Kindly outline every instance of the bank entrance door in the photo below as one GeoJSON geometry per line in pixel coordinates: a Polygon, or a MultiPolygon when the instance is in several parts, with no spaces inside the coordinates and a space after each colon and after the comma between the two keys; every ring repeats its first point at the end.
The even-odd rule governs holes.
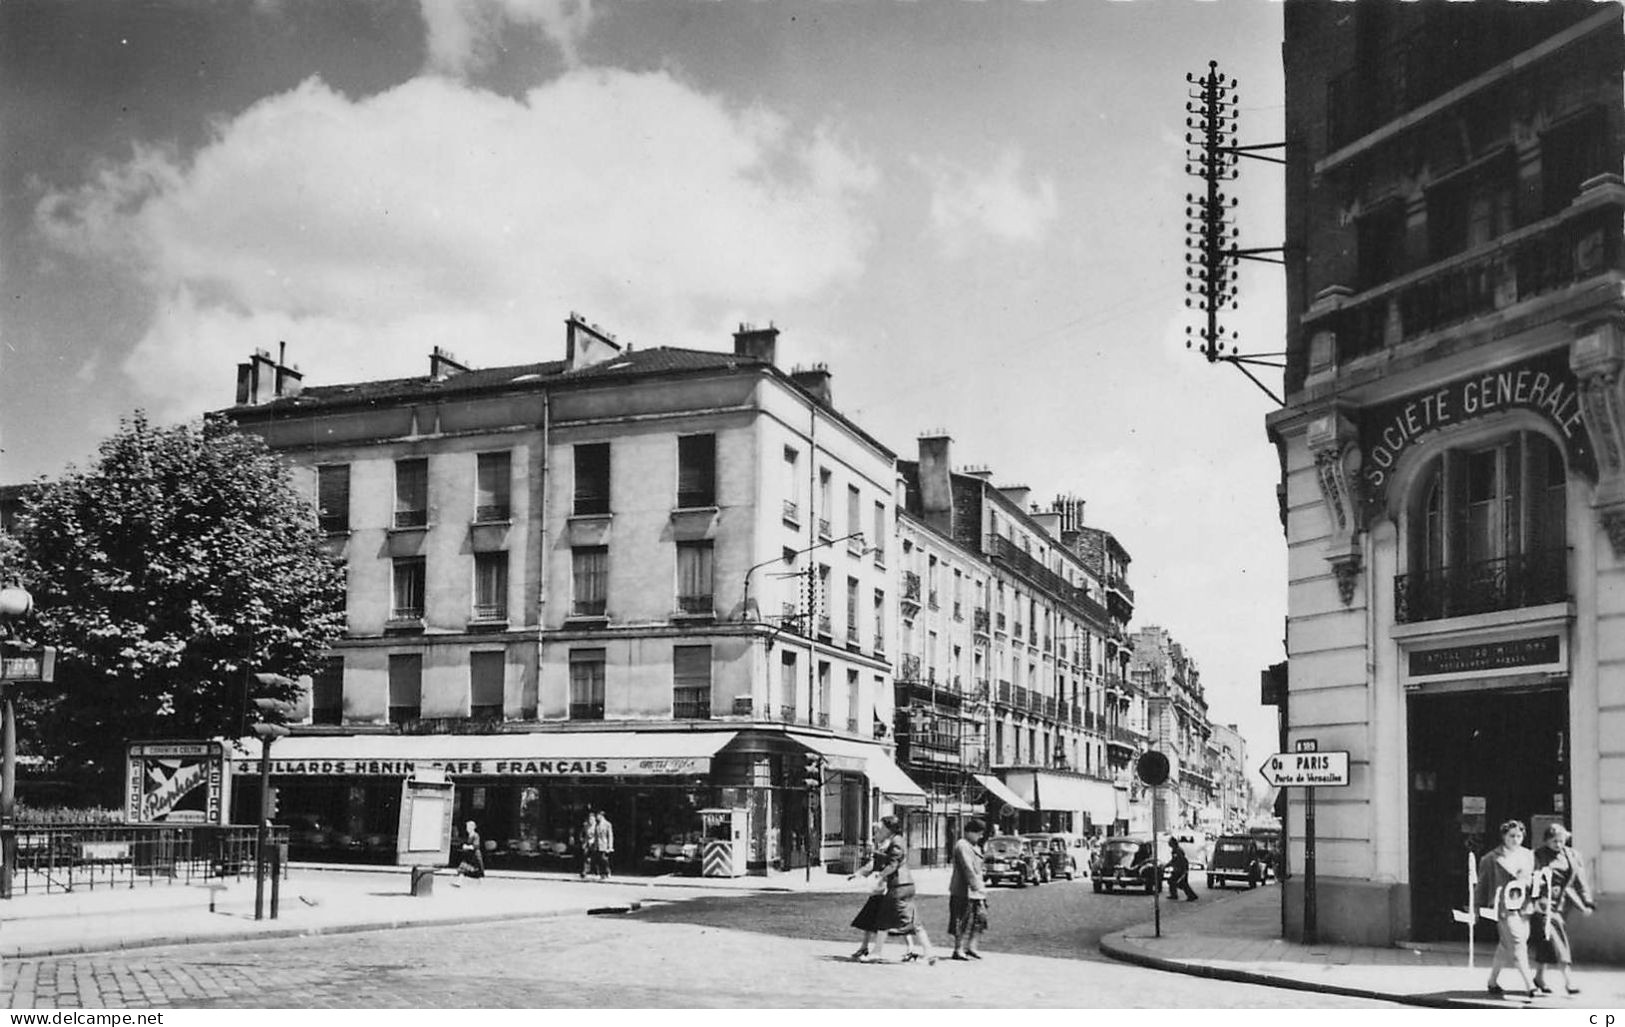
{"type": "MultiPolygon", "coordinates": [[[[1568,699],[1566,685],[1536,690],[1489,689],[1433,694],[1413,694],[1408,701],[1410,887],[1413,940],[1462,940],[1465,928],[1453,920],[1451,910],[1466,907],[1469,857],[1475,859],[1500,842],[1495,828],[1508,818],[1523,821],[1531,848],[1541,843],[1536,832],[1552,817],[1568,821],[1569,802],[1568,699]]],[[[1480,918],[1478,938],[1494,943],[1494,924],[1480,918]]]]}

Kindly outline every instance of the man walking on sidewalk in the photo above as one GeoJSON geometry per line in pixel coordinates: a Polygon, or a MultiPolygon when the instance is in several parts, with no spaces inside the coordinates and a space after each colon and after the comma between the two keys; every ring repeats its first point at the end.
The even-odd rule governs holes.
{"type": "Polygon", "coordinates": [[[599,880],[607,882],[609,875],[610,859],[614,850],[614,836],[613,827],[602,812],[594,812],[592,819],[589,851],[592,857],[593,868],[599,880]]]}
{"type": "Polygon", "coordinates": [[[1198,897],[1189,884],[1189,862],[1178,842],[1170,839],[1169,844],[1171,852],[1170,863],[1169,895],[1171,899],[1179,899],[1179,891],[1183,890],[1187,901],[1196,901],[1198,897]]]}

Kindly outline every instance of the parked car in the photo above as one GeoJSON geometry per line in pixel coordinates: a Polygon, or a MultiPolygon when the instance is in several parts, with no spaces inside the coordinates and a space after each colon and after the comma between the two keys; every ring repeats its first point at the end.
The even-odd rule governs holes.
{"type": "Polygon", "coordinates": [[[1207,885],[1209,889],[1227,885],[1232,882],[1245,882],[1248,888],[1256,888],[1264,879],[1265,872],[1263,851],[1249,835],[1227,835],[1219,838],[1214,847],[1211,859],[1207,868],[1207,885]]]}
{"type": "Polygon", "coordinates": [[[1033,842],[1042,862],[1047,864],[1050,879],[1065,877],[1068,882],[1088,873],[1090,858],[1087,844],[1081,836],[1064,832],[1034,832],[1021,836],[1033,842]]]}
{"type": "Polygon", "coordinates": [[[1041,884],[1048,876],[1047,871],[1041,873],[1037,854],[1032,842],[1022,836],[1002,835],[986,839],[983,845],[984,867],[984,879],[987,884],[1010,883],[1022,888],[1029,884],[1041,884]]]}
{"type": "Polygon", "coordinates": [[[1095,864],[1092,870],[1093,888],[1096,893],[1131,889],[1140,890],[1149,894],[1158,888],[1158,875],[1152,856],[1152,844],[1149,838],[1134,836],[1114,836],[1107,839],[1098,847],[1095,864]]]}

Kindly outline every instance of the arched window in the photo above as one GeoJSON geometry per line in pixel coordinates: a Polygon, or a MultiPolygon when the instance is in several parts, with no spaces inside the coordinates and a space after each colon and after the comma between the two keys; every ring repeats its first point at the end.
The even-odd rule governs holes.
{"type": "Polygon", "coordinates": [[[1547,436],[1534,432],[1518,432],[1484,444],[1448,450],[1433,459],[1415,486],[1408,514],[1408,572],[1396,580],[1396,621],[1410,622],[1520,608],[1566,599],[1565,465],[1561,451],[1547,436]]]}

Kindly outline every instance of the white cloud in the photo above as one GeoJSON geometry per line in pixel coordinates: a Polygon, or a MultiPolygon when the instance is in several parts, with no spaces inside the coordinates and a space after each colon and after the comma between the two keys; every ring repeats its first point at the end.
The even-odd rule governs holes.
{"type": "Polygon", "coordinates": [[[931,227],[949,255],[964,255],[984,236],[1008,243],[1032,243],[1041,239],[1058,214],[1057,189],[1052,177],[1024,175],[1022,154],[1010,147],[988,169],[975,169],[944,162],[920,165],[932,189],[929,212],[931,227]]]}
{"type": "Polygon", "coordinates": [[[429,70],[459,76],[486,65],[492,56],[501,33],[511,25],[538,27],[558,48],[568,66],[579,66],[578,46],[595,19],[591,0],[420,0],[420,9],[425,23],[429,70]]]}
{"type": "Polygon", "coordinates": [[[800,300],[857,277],[872,233],[857,207],[877,181],[868,164],[824,130],[799,135],[771,111],[730,109],[663,74],[580,71],[516,100],[468,89],[447,78],[423,78],[354,102],[315,80],[260,102],[229,123],[188,161],[146,150],[76,190],[49,194],[38,207],[39,227],[62,248],[132,262],[153,296],[155,315],[127,365],[160,414],[178,415],[230,403],[231,367],[253,348],[287,340],[310,384],[415,373],[432,344],[446,345],[480,366],[562,356],[555,332],[568,310],[579,309],[640,344],[724,336],[730,311],[800,300]]]}

